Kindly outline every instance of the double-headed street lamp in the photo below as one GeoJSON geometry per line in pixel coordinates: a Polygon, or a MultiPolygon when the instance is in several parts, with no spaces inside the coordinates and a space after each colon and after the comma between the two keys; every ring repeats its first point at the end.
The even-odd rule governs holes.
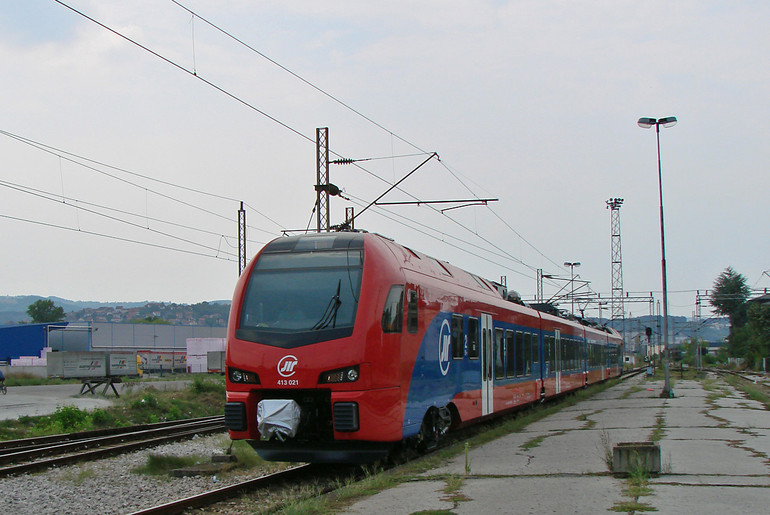
{"type": "Polygon", "coordinates": [[[570,267],[571,273],[571,296],[572,298],[571,311],[574,316],[575,309],[574,311],[574,291],[575,293],[574,286],[574,268],[579,266],[582,264],[579,262],[564,262],[564,266],[570,267]]]}
{"type": "Polygon", "coordinates": [[[655,125],[656,130],[657,146],[660,212],[661,259],[661,266],[663,297],[663,340],[665,348],[665,385],[660,397],[674,397],[670,382],[669,365],[670,351],[669,347],[668,318],[667,281],[665,249],[664,224],[663,196],[662,195],[662,176],[660,152],[660,126],[667,127],[673,127],[677,122],[676,117],[672,116],[658,119],[652,118],[639,118],[638,125],[643,128],[648,129],[655,125]]]}

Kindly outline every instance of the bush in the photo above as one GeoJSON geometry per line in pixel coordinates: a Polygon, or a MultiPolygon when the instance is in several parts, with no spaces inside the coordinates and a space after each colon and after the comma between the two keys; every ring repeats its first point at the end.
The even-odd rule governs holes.
{"type": "Polygon", "coordinates": [[[195,393],[225,393],[225,387],[224,383],[221,379],[221,377],[212,377],[200,374],[194,374],[192,383],[190,385],[190,389],[195,393]]]}
{"type": "Polygon", "coordinates": [[[109,427],[113,427],[117,425],[116,419],[114,415],[106,410],[97,408],[92,412],[91,417],[92,423],[94,427],[103,428],[109,427]]]}
{"type": "Polygon", "coordinates": [[[60,428],[63,432],[67,432],[84,430],[89,424],[89,413],[74,406],[59,406],[51,417],[51,425],[60,428]]]}

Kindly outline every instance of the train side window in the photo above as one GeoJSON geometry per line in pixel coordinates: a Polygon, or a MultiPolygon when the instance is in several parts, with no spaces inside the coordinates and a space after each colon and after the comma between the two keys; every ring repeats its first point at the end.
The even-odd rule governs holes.
{"type": "Polygon", "coordinates": [[[462,359],[464,355],[464,342],[463,319],[462,315],[453,315],[451,325],[451,336],[452,354],[454,359],[462,359]]]}
{"type": "Polygon", "coordinates": [[[516,344],[515,344],[517,359],[515,374],[517,376],[522,376],[524,371],[524,362],[523,358],[524,354],[524,334],[520,331],[516,333],[516,344]]]}
{"type": "Polygon", "coordinates": [[[409,290],[408,294],[409,298],[408,300],[407,315],[407,329],[410,334],[416,334],[418,329],[418,293],[414,290],[409,290]]]}
{"type": "Polygon", "coordinates": [[[402,333],[403,311],[404,285],[395,285],[391,287],[385,302],[383,311],[381,324],[384,333],[402,333]]]}
{"type": "Polygon", "coordinates": [[[515,365],[514,336],[514,332],[509,330],[505,332],[506,354],[506,373],[508,377],[513,377],[515,373],[515,365]]]}
{"type": "Polygon", "coordinates": [[[539,333],[535,333],[531,335],[532,337],[532,353],[533,373],[535,367],[539,367],[540,363],[540,354],[539,337],[539,333]]]}
{"type": "Polygon", "coordinates": [[[495,331],[495,379],[503,379],[505,376],[504,363],[504,331],[498,327],[495,331]]]}
{"type": "Polygon", "coordinates": [[[471,317],[468,320],[468,351],[470,359],[478,359],[479,355],[479,347],[478,343],[479,333],[479,319],[471,317]]]}
{"type": "Polygon", "coordinates": [[[524,346],[522,359],[523,361],[524,375],[531,375],[532,371],[532,348],[533,342],[532,333],[524,333],[524,346]]]}

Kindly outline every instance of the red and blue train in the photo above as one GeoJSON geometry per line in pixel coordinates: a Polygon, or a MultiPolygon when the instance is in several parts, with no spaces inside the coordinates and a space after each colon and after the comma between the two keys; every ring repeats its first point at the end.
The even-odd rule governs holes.
{"type": "Polygon", "coordinates": [[[246,439],[267,460],[322,462],[366,462],[381,458],[401,444],[431,449],[449,429],[467,425],[622,374],[622,340],[616,331],[530,308],[499,285],[370,232],[337,232],[285,237],[269,242],[249,264],[236,285],[229,321],[226,357],[227,400],[224,417],[232,439],[246,439]]]}

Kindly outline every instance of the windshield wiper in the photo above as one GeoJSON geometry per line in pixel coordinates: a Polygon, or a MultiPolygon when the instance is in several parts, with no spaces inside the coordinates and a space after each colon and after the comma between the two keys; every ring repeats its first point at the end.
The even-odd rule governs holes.
{"type": "Polygon", "coordinates": [[[310,328],[313,330],[319,330],[324,329],[330,326],[330,324],[333,329],[336,325],[336,320],[339,307],[342,303],[340,296],[341,279],[338,282],[336,293],[330,300],[320,320],[310,328]]]}

